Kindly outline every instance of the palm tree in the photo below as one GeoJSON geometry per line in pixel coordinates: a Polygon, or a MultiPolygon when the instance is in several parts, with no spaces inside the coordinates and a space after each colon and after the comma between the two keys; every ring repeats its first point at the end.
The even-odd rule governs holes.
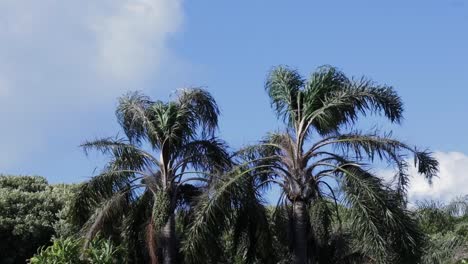
{"type": "Polygon", "coordinates": [[[127,139],[114,139],[106,138],[84,143],[83,146],[86,152],[91,149],[95,149],[105,154],[110,154],[111,160],[102,173],[82,185],[74,203],[75,221],[87,223],[83,226],[89,240],[98,232],[117,226],[124,234],[124,242],[129,248],[130,253],[135,252],[133,259],[137,262],[143,262],[141,258],[137,259],[138,253],[146,250],[152,264],[162,259],[162,263],[176,263],[177,254],[175,216],[177,211],[182,211],[193,204],[193,197],[199,195],[201,184],[210,182],[213,174],[224,170],[231,165],[225,144],[214,136],[218,121],[219,110],[211,94],[201,89],[184,89],[178,91],[174,100],[169,102],[153,101],[139,93],[130,93],[120,98],[116,113],[118,120],[126,135],[127,139]],[[189,182],[198,183],[195,187],[189,182]]]}
{"type": "MultiPolygon", "coordinates": [[[[329,240],[328,232],[333,218],[339,218],[338,210],[330,213],[330,206],[321,206],[329,202],[349,208],[351,214],[353,233],[358,235],[361,251],[374,258],[374,262],[392,261],[402,263],[404,258],[418,257],[418,243],[423,239],[416,223],[409,215],[405,207],[405,193],[409,180],[407,155],[412,154],[419,173],[424,175],[429,182],[438,172],[438,162],[426,151],[420,151],[392,138],[390,133],[381,135],[376,131],[365,133],[351,130],[361,116],[382,113],[391,123],[399,123],[402,118],[403,106],[400,98],[391,87],[378,85],[365,78],[351,79],[335,68],[326,66],[320,68],[307,80],[303,79],[297,71],[280,65],[269,73],[265,86],[275,112],[287,124],[284,131],[270,134],[258,145],[248,147],[238,152],[237,169],[246,173],[235,173],[218,189],[218,193],[210,198],[223,197],[219,193],[227,190],[239,180],[246,176],[263,178],[258,184],[257,188],[274,184],[279,186],[282,192],[279,204],[288,209],[291,231],[289,237],[293,263],[330,263],[320,256],[329,240]],[[379,159],[394,165],[397,171],[393,184],[387,183],[373,173],[370,166],[379,159]]],[[[212,219],[213,211],[213,206],[197,211],[208,220],[212,219]]],[[[191,233],[200,233],[200,227],[193,226],[191,233]]],[[[215,198],[209,202],[215,205],[215,198]]]]}
{"type": "MultiPolygon", "coordinates": [[[[364,115],[370,112],[381,112],[390,122],[399,122],[402,117],[403,108],[400,98],[390,87],[376,85],[365,78],[354,80],[347,78],[343,73],[332,67],[322,67],[306,81],[294,70],[283,67],[277,67],[271,71],[266,83],[266,90],[270,97],[272,105],[278,116],[284,120],[287,126],[287,132],[270,134],[263,143],[271,148],[271,168],[280,181],[275,180],[281,187],[292,206],[293,234],[293,255],[296,263],[304,263],[313,256],[308,256],[307,244],[309,220],[307,208],[328,195],[338,197],[330,184],[331,179],[343,192],[343,197],[349,206],[356,208],[356,224],[375,207],[387,208],[385,196],[389,196],[382,181],[364,166],[363,162],[372,161],[376,158],[382,158],[396,165],[399,171],[396,178],[399,193],[403,193],[408,181],[405,157],[400,152],[404,150],[409,151],[414,155],[420,173],[425,174],[429,180],[437,173],[437,161],[431,158],[427,152],[420,152],[392,138],[388,135],[380,136],[376,133],[366,134],[356,131],[341,134],[342,129],[355,123],[360,113],[364,115]]],[[[373,225],[369,224],[373,219],[364,219],[360,226],[363,234],[373,234],[371,240],[376,246],[385,244],[385,237],[377,237],[376,230],[372,230],[373,225]]],[[[398,224],[398,219],[392,215],[388,218],[398,224]]]]}

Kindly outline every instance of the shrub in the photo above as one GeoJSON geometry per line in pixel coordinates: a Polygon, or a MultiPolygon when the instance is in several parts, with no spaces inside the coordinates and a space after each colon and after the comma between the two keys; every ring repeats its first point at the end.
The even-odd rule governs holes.
{"type": "Polygon", "coordinates": [[[67,238],[56,239],[52,245],[48,247],[40,249],[37,255],[30,259],[29,264],[53,264],[62,263],[85,264],[103,264],[122,263],[123,259],[123,251],[121,247],[117,247],[108,239],[97,238],[92,241],[87,249],[83,251],[83,240],[69,237],[67,238]]]}

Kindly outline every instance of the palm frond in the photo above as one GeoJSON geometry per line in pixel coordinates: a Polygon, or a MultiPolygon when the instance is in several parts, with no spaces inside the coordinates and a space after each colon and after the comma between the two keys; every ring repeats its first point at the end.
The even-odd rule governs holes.
{"type": "Polygon", "coordinates": [[[89,181],[81,184],[73,200],[72,200],[70,213],[71,219],[74,223],[80,226],[86,222],[91,215],[93,210],[105,199],[109,199],[116,193],[129,187],[131,179],[134,177],[134,174],[118,171],[108,171],[94,177],[89,181]]]}
{"type": "Polygon", "coordinates": [[[186,234],[186,239],[181,247],[185,255],[185,261],[188,263],[201,263],[219,254],[221,250],[217,241],[226,225],[235,217],[236,207],[240,205],[238,199],[245,194],[244,189],[241,184],[249,177],[252,170],[241,170],[237,167],[222,177],[217,177],[210,188],[200,196],[197,204],[194,209],[193,219],[186,234]]]}
{"type": "Polygon", "coordinates": [[[202,130],[202,135],[212,137],[218,125],[218,117],[220,112],[218,107],[214,99],[208,91],[198,88],[192,88],[190,89],[184,89],[178,90],[177,96],[178,94],[177,102],[180,108],[184,109],[189,112],[192,119],[195,120],[202,130]]]}
{"type": "Polygon", "coordinates": [[[184,145],[175,156],[179,158],[174,165],[174,167],[190,166],[196,170],[211,172],[215,170],[223,171],[228,169],[231,165],[230,156],[227,149],[228,149],[227,144],[222,140],[215,138],[211,138],[209,139],[204,139],[191,141],[184,145]]]}
{"type": "Polygon", "coordinates": [[[285,202],[271,209],[270,216],[270,220],[271,230],[273,237],[273,246],[275,250],[274,256],[278,259],[278,263],[286,264],[292,262],[292,256],[291,252],[293,243],[292,230],[293,226],[290,220],[292,216],[291,206],[285,202]]]}
{"type": "Polygon", "coordinates": [[[329,246],[332,223],[332,216],[333,216],[330,202],[323,198],[319,198],[314,201],[308,205],[308,209],[310,226],[310,248],[313,257],[321,263],[334,256],[329,251],[329,246]]]}
{"type": "Polygon", "coordinates": [[[148,130],[148,128],[151,124],[151,122],[146,114],[147,110],[153,103],[148,97],[139,92],[130,92],[120,98],[118,106],[116,110],[116,115],[119,122],[130,141],[134,143],[140,143],[142,138],[146,137],[148,130]]]}
{"type": "Polygon", "coordinates": [[[257,175],[257,179],[261,181],[265,181],[273,178],[277,175],[273,168],[273,167],[277,165],[279,158],[275,153],[277,152],[277,149],[267,144],[260,144],[254,145],[246,146],[239,150],[233,155],[233,159],[244,167],[247,168],[252,169],[252,174],[257,175]]]}
{"type": "Polygon", "coordinates": [[[240,196],[231,198],[235,204],[237,203],[235,215],[233,221],[233,248],[236,249],[238,254],[242,251],[243,263],[274,263],[274,259],[271,253],[274,250],[272,246],[272,236],[270,231],[267,213],[265,206],[255,182],[255,177],[250,177],[240,182],[241,186],[240,187],[243,191],[240,196]]]}
{"type": "Polygon", "coordinates": [[[101,204],[96,207],[95,212],[91,216],[83,227],[83,231],[86,233],[85,238],[85,242],[84,247],[86,248],[89,243],[99,231],[103,228],[104,224],[113,221],[122,217],[123,213],[128,209],[129,205],[129,197],[128,193],[130,190],[120,191],[116,193],[111,197],[104,200],[101,204]]]}
{"type": "MultiPolygon", "coordinates": [[[[373,161],[377,159],[394,165],[397,170],[395,177],[397,183],[397,187],[401,193],[405,193],[409,182],[407,154],[413,154],[415,165],[419,173],[423,175],[431,183],[433,178],[438,174],[438,161],[432,157],[431,153],[427,151],[419,151],[398,140],[393,139],[390,134],[379,136],[377,132],[366,134],[359,132],[354,132],[346,134],[339,134],[335,136],[331,136],[324,140],[312,146],[311,150],[306,154],[309,158],[315,155],[320,155],[321,148],[330,145],[337,151],[342,154],[345,158],[352,158],[358,161],[368,160],[373,161]]],[[[322,154],[340,158],[340,156],[324,151],[322,154]]]]}
{"type": "Polygon", "coordinates": [[[144,257],[147,253],[146,249],[152,247],[147,244],[145,231],[147,231],[145,228],[151,216],[153,200],[153,193],[147,190],[131,204],[127,214],[125,214],[122,227],[123,233],[123,239],[127,254],[127,259],[133,263],[139,263],[144,262],[144,257]]]}
{"type": "Polygon", "coordinates": [[[343,81],[341,89],[333,89],[330,86],[330,92],[324,94],[322,98],[313,98],[321,101],[320,105],[307,105],[308,101],[305,101],[304,112],[304,119],[308,121],[304,130],[308,130],[311,124],[319,133],[323,135],[338,131],[342,125],[353,125],[358,120],[358,114],[381,113],[392,122],[398,122],[402,119],[403,105],[400,98],[391,87],[375,85],[370,81],[363,78],[359,81],[349,82],[343,81]]]}
{"type": "Polygon", "coordinates": [[[84,142],[81,146],[84,150],[87,155],[90,150],[96,150],[102,153],[107,155],[111,155],[113,160],[112,165],[114,170],[129,169],[144,171],[160,166],[159,161],[149,153],[139,148],[123,139],[102,138],[97,140],[84,142]]]}
{"type": "Polygon", "coordinates": [[[403,209],[396,193],[386,187],[380,178],[357,166],[350,165],[346,165],[341,168],[342,182],[342,187],[345,193],[346,201],[349,205],[351,209],[352,219],[354,228],[359,240],[365,242],[361,244],[363,252],[370,252],[373,257],[383,263],[386,261],[397,261],[402,264],[409,259],[417,259],[422,253],[419,246],[422,244],[423,236],[418,227],[416,221],[409,216],[409,212],[403,209]]]}
{"type": "Polygon", "coordinates": [[[269,74],[266,81],[265,88],[270,98],[272,105],[278,116],[283,118],[283,120],[287,120],[290,124],[297,119],[297,111],[299,106],[298,97],[301,88],[304,84],[304,81],[298,72],[285,66],[279,66],[272,69],[269,74]]]}
{"type": "Polygon", "coordinates": [[[452,233],[450,233],[443,235],[433,235],[424,249],[425,253],[421,259],[420,264],[437,264],[456,263],[456,255],[457,251],[462,250],[466,245],[462,238],[452,233]]]}

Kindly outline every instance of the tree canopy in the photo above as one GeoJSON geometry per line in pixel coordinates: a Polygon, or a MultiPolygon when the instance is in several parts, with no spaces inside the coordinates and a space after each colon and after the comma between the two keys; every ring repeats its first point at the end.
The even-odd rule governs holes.
{"type": "Polygon", "coordinates": [[[0,251],[2,255],[1,263],[23,263],[35,253],[40,246],[49,244],[52,236],[64,236],[72,234],[75,231],[67,219],[67,210],[73,194],[74,185],[49,185],[47,181],[44,177],[34,176],[22,176],[0,175],[0,237],[2,238],[0,242],[0,251]]]}
{"type": "Polygon", "coordinates": [[[43,176],[0,176],[0,240],[1,263],[20,263],[31,257],[30,263],[184,263],[188,264],[211,263],[380,264],[459,264],[468,261],[468,198],[462,197],[446,204],[435,201],[420,201],[416,207],[408,205],[407,194],[410,165],[430,183],[438,173],[438,162],[431,153],[394,138],[391,132],[358,130],[358,121],[370,115],[378,115],[388,123],[399,124],[403,117],[403,101],[391,86],[379,84],[365,77],[353,78],[330,66],[320,67],[305,78],[297,70],[284,66],[277,66],[270,71],[265,82],[265,90],[270,99],[272,108],[283,125],[279,130],[269,133],[255,143],[233,150],[217,134],[219,109],[213,96],[203,88],[178,89],[168,101],[154,100],[139,92],[130,92],[120,97],[115,114],[125,137],[108,137],[87,141],[82,144],[85,153],[96,150],[109,158],[100,172],[89,180],[77,185],[50,185],[43,176]],[[393,167],[395,173],[392,180],[383,179],[376,168],[383,164],[393,167]],[[267,204],[266,198],[273,185],[280,191],[277,204],[267,204]]]}

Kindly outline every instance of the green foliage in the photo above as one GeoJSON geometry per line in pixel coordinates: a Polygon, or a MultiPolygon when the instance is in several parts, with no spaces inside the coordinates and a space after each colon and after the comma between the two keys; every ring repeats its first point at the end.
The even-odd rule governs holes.
{"type": "Polygon", "coordinates": [[[185,263],[216,263],[220,262],[235,263],[274,263],[272,243],[272,239],[269,229],[267,213],[258,190],[252,182],[253,178],[246,177],[250,172],[238,168],[222,176],[219,176],[199,198],[197,203],[191,212],[190,220],[185,230],[182,251],[185,256],[185,263]]]}
{"type": "Polygon", "coordinates": [[[84,251],[84,258],[88,263],[93,264],[103,264],[122,263],[124,259],[124,249],[119,246],[115,246],[110,239],[103,239],[98,237],[93,240],[88,248],[84,251]]]}
{"type": "Polygon", "coordinates": [[[35,256],[30,259],[29,263],[34,264],[55,264],[62,263],[85,264],[103,264],[122,263],[123,260],[122,255],[122,247],[117,247],[109,240],[98,238],[92,240],[88,248],[83,251],[83,240],[70,237],[63,239],[56,239],[51,246],[41,249],[35,256]]]}
{"type": "Polygon", "coordinates": [[[159,232],[167,222],[171,213],[171,211],[170,198],[168,194],[164,192],[159,192],[155,194],[155,196],[152,214],[153,223],[153,227],[155,230],[155,232],[159,232]]]}
{"type": "MultiPolygon", "coordinates": [[[[405,208],[406,187],[409,181],[407,155],[412,155],[419,173],[425,176],[429,183],[438,171],[438,162],[426,151],[420,151],[402,142],[392,138],[390,134],[381,134],[376,131],[364,133],[358,131],[342,132],[352,129],[360,117],[370,114],[380,114],[391,122],[397,123],[402,119],[403,103],[392,87],[377,84],[363,77],[358,79],[349,78],[336,68],[328,66],[321,67],[306,80],[295,70],[281,65],[272,69],[266,80],[265,89],[278,116],[285,121],[286,130],[268,134],[259,144],[240,150],[234,157],[240,171],[236,174],[249,178],[254,190],[267,188],[272,185],[278,185],[282,192],[278,205],[288,214],[282,216],[288,231],[282,245],[292,253],[292,263],[338,263],[365,258],[372,259],[379,263],[414,263],[421,256],[423,237],[418,225],[405,208]],[[378,176],[372,173],[372,164],[383,161],[394,167],[397,172],[394,186],[384,183],[378,176]],[[348,208],[350,229],[343,233],[339,232],[331,236],[332,219],[339,219],[338,203],[348,208]],[[349,233],[361,242],[358,249],[347,249],[349,233]]],[[[245,191],[239,194],[230,190],[234,182],[242,182],[242,177],[232,176],[221,185],[214,185],[213,193],[207,205],[226,195],[243,197],[245,191]]],[[[240,211],[254,203],[255,199],[251,199],[233,210],[240,211]]],[[[199,210],[208,214],[205,219],[209,220],[217,215],[209,208],[199,210]]],[[[243,219],[234,214],[232,221],[234,225],[243,219]]],[[[198,235],[205,233],[193,228],[188,231],[198,235]]],[[[186,248],[194,255],[202,250],[186,248]]],[[[262,233],[267,234],[269,228],[264,228],[262,233]]],[[[190,239],[191,244],[197,239],[190,239]]],[[[282,254],[286,259],[288,254],[282,254]]]]}
{"type": "Polygon", "coordinates": [[[76,239],[71,238],[59,239],[55,240],[51,246],[44,248],[40,249],[37,255],[36,255],[30,259],[30,264],[44,264],[67,263],[85,263],[80,260],[81,250],[82,245],[80,241],[76,239]]]}
{"type": "Polygon", "coordinates": [[[424,249],[424,253],[421,264],[456,264],[463,263],[468,261],[468,238],[467,234],[468,226],[468,196],[455,199],[448,204],[432,201],[424,201],[417,204],[416,214],[420,225],[428,236],[426,245],[424,249]]]}
{"type": "Polygon", "coordinates": [[[49,185],[45,178],[37,176],[14,176],[0,175],[0,238],[0,252],[2,252],[2,257],[0,263],[18,263],[23,262],[34,254],[38,247],[48,244],[53,236],[59,236],[71,234],[76,231],[68,220],[67,216],[69,208],[70,197],[72,196],[74,188],[72,185],[49,185]]]}
{"type": "Polygon", "coordinates": [[[426,234],[431,235],[439,233],[444,234],[454,229],[455,225],[455,218],[446,211],[443,204],[439,202],[431,201],[418,202],[418,209],[417,211],[420,225],[426,234]]]}
{"type": "Polygon", "coordinates": [[[421,203],[415,213],[407,209],[406,192],[409,180],[407,156],[413,156],[416,168],[429,182],[438,173],[438,163],[428,151],[421,151],[378,131],[363,133],[353,129],[359,118],[368,114],[380,114],[393,124],[402,120],[403,106],[401,99],[391,87],[377,84],[365,78],[351,79],[334,67],[321,67],[306,80],[295,70],[279,65],[268,76],[265,87],[277,116],[285,121],[286,130],[269,134],[257,145],[247,147],[231,156],[224,142],[215,137],[219,110],[212,96],[202,89],[180,89],[171,102],[155,101],[140,93],[129,93],[121,98],[115,114],[126,135],[125,139],[106,138],[83,143],[84,152],[94,149],[110,156],[109,162],[100,174],[77,187],[65,185],[49,185],[44,178],[0,176],[0,253],[7,254],[0,263],[20,263],[33,254],[38,246],[43,245],[29,263],[156,263],[219,263],[252,264],[256,263],[379,264],[443,264],[466,263],[468,256],[468,197],[461,198],[448,205],[431,202],[421,203]],[[384,161],[396,170],[393,183],[387,183],[373,173],[372,164],[384,161]],[[266,207],[262,198],[274,183],[281,191],[277,207],[266,207]]]}
{"type": "MultiPolygon", "coordinates": [[[[265,89],[278,116],[285,121],[286,130],[268,134],[259,144],[241,149],[233,158],[237,167],[211,186],[207,194],[201,198],[183,248],[188,262],[196,262],[209,257],[204,246],[209,245],[208,249],[218,248],[214,236],[227,235],[219,230],[220,224],[228,223],[234,229],[229,232],[234,238],[230,243],[237,253],[242,247],[246,262],[266,262],[250,246],[258,247],[256,237],[279,246],[282,250],[276,248],[273,252],[282,252],[275,262],[312,263],[362,263],[364,259],[372,259],[378,263],[415,263],[421,256],[424,237],[415,220],[405,208],[406,190],[409,181],[407,157],[412,154],[419,173],[429,181],[438,173],[438,162],[426,151],[420,151],[386,134],[381,135],[378,131],[363,133],[358,131],[342,132],[353,128],[359,118],[368,114],[380,114],[391,122],[397,123],[402,119],[403,103],[392,87],[377,84],[363,77],[359,79],[349,78],[336,68],[328,66],[321,67],[306,80],[295,70],[281,65],[272,69],[266,80],[265,89]],[[277,210],[283,211],[278,219],[266,220],[262,215],[256,215],[257,221],[250,221],[240,212],[249,212],[252,216],[262,206],[258,202],[270,185],[278,185],[282,190],[277,210]],[[394,186],[390,186],[372,172],[372,164],[383,161],[394,167],[397,172],[394,186]],[[346,207],[350,224],[347,230],[332,230],[333,219],[340,219],[339,205],[346,207]],[[235,228],[239,225],[257,230],[248,234],[249,239],[244,241],[235,228]],[[287,231],[271,236],[271,229],[267,226],[269,221],[287,231]],[[244,200],[248,187],[237,188],[247,181],[256,194],[244,200]],[[359,242],[350,247],[351,237],[359,242]],[[230,213],[224,213],[225,208],[229,208],[230,213]]],[[[269,251],[267,246],[259,251],[269,251]]]]}
{"type": "Polygon", "coordinates": [[[458,254],[462,253],[468,242],[462,239],[462,238],[451,232],[445,232],[444,234],[440,233],[429,236],[427,243],[424,249],[425,251],[420,263],[423,264],[455,264],[461,261],[465,261],[458,256],[458,254]]]}
{"type": "Polygon", "coordinates": [[[116,112],[117,118],[127,138],[123,139],[104,138],[82,144],[86,153],[93,149],[110,156],[110,161],[101,173],[81,185],[72,206],[73,218],[74,222],[82,226],[86,234],[86,240],[91,240],[98,231],[111,236],[116,240],[123,240],[130,259],[136,262],[158,261],[176,258],[177,237],[171,224],[177,210],[188,210],[193,204],[193,196],[198,194],[200,189],[210,181],[213,174],[230,166],[230,161],[225,143],[215,137],[218,119],[219,110],[212,96],[205,90],[196,88],[178,90],[175,97],[168,102],[153,101],[148,97],[139,93],[129,93],[120,98],[116,112]],[[196,187],[188,182],[200,183],[196,187]]]}

